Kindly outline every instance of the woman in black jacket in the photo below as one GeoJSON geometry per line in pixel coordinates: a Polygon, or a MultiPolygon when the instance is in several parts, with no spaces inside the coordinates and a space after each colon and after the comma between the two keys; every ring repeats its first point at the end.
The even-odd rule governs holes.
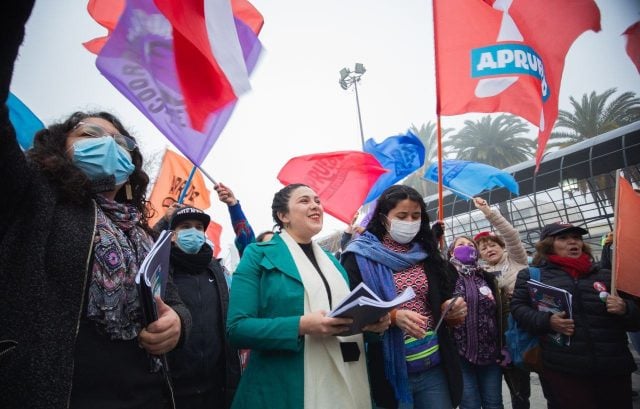
{"type": "Polygon", "coordinates": [[[549,386],[550,399],[555,407],[590,409],[631,408],[631,373],[637,368],[629,350],[626,332],[640,328],[640,312],[633,302],[611,294],[611,271],[599,268],[593,261],[589,248],[581,238],[588,230],[568,224],[554,223],[543,227],[541,239],[536,245],[537,254],[533,264],[540,267],[541,281],[545,284],[566,290],[572,294],[572,311],[553,314],[539,311],[533,306],[526,281],[530,279],[528,270],[523,270],[519,273],[511,305],[511,312],[519,324],[530,333],[540,335],[544,383],[549,386]],[[549,334],[558,333],[570,337],[569,345],[557,344],[549,334]]]}
{"type": "MultiPolygon", "coordinates": [[[[353,289],[362,281],[384,300],[390,300],[411,285],[417,297],[391,313],[392,325],[381,338],[369,333],[367,350],[372,394],[377,407],[386,408],[401,407],[412,402],[415,409],[429,408],[440,409],[456,407],[460,402],[462,391],[462,376],[455,346],[447,328],[443,324],[435,334],[436,326],[441,317],[441,308],[445,308],[450,301],[455,272],[451,276],[447,264],[440,255],[435,239],[429,226],[429,220],[423,200],[415,189],[405,186],[396,185],[385,190],[378,199],[375,211],[364,233],[350,243],[343,254],[342,263],[349,276],[350,285],[353,289]]],[[[448,316],[451,326],[462,321],[466,314],[466,304],[459,299],[452,308],[448,316]]]]}
{"type": "MultiPolygon", "coordinates": [[[[25,154],[20,149],[4,103],[0,107],[0,280],[0,408],[163,408],[172,406],[171,389],[167,377],[152,369],[149,354],[163,354],[174,348],[190,327],[190,314],[180,300],[172,283],[168,283],[164,301],[158,300],[158,320],[146,326],[143,322],[135,277],[141,262],[154,243],[147,224],[146,191],[149,179],[142,169],[142,157],[135,141],[116,118],[106,113],[75,113],[63,122],[37,132],[32,149],[25,154]]],[[[0,101],[7,100],[15,58],[24,35],[24,26],[34,2],[9,0],[3,3],[0,21],[0,101]]]]}

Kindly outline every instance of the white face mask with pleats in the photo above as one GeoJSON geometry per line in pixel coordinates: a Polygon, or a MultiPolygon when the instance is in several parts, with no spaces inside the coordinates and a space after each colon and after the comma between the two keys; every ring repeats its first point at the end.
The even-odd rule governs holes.
{"type": "Polygon", "coordinates": [[[391,223],[388,231],[392,239],[397,242],[402,244],[406,244],[412,241],[420,230],[421,220],[411,221],[405,221],[397,219],[390,219],[392,220],[386,219],[391,223]]]}

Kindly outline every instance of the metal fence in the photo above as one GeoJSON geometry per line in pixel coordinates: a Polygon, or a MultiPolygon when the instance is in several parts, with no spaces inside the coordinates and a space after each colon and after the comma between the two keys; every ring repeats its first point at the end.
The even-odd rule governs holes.
{"type": "MultiPolygon", "coordinates": [[[[535,173],[535,162],[529,161],[504,169],[514,176],[519,185],[520,193],[517,197],[503,188],[491,190],[480,195],[492,205],[497,205],[502,215],[507,218],[518,231],[527,250],[533,251],[534,244],[538,241],[541,229],[546,224],[562,220],[585,228],[590,232],[585,240],[591,247],[595,256],[599,259],[602,236],[613,229],[613,209],[615,194],[615,170],[622,169],[626,178],[637,188],[640,183],[640,121],[545,155],[537,173],[535,173]]],[[[448,192],[444,196],[444,210],[447,242],[460,235],[472,236],[482,231],[491,230],[491,226],[481,212],[476,210],[472,202],[448,192]]],[[[437,219],[438,196],[428,196],[425,200],[431,221],[437,219]]]]}

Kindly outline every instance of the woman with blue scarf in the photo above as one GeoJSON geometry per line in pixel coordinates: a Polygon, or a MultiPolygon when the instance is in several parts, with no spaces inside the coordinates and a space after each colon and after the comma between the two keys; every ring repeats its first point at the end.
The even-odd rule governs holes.
{"type": "MultiPolygon", "coordinates": [[[[391,312],[392,326],[380,337],[368,333],[367,354],[372,394],[377,408],[453,408],[459,404],[462,393],[462,379],[456,349],[445,326],[437,327],[441,319],[441,310],[449,305],[455,278],[448,274],[447,265],[438,251],[437,244],[429,225],[429,220],[422,197],[415,189],[405,186],[394,185],[383,192],[377,202],[376,208],[365,232],[351,242],[343,254],[342,263],[348,273],[352,289],[362,281],[384,300],[390,300],[410,286],[416,294],[415,298],[391,312]]],[[[466,304],[458,299],[446,315],[448,325],[454,325],[466,316],[466,304]]]]}

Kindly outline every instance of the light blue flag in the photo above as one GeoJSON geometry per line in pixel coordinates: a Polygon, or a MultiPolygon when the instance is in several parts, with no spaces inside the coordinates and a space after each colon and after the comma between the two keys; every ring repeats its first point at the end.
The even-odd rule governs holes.
{"type": "Polygon", "coordinates": [[[35,133],[44,128],[44,124],[40,120],[25,104],[12,93],[10,93],[6,103],[8,107],[10,120],[15,129],[18,141],[23,150],[31,149],[35,133]]]}
{"type": "Polygon", "coordinates": [[[425,147],[416,135],[408,131],[406,135],[391,136],[378,144],[372,139],[368,139],[365,143],[364,147],[364,151],[373,155],[388,172],[382,175],[371,189],[365,200],[365,204],[376,199],[384,190],[418,169],[423,165],[425,158],[425,147]]]}
{"type": "MultiPolygon", "coordinates": [[[[503,187],[517,195],[519,194],[519,187],[514,177],[510,174],[504,171],[488,165],[481,163],[459,160],[443,160],[443,185],[455,193],[469,199],[483,191],[497,187],[503,187]]],[[[433,163],[426,171],[424,177],[426,179],[438,183],[438,174],[437,163],[433,163]]]]}

